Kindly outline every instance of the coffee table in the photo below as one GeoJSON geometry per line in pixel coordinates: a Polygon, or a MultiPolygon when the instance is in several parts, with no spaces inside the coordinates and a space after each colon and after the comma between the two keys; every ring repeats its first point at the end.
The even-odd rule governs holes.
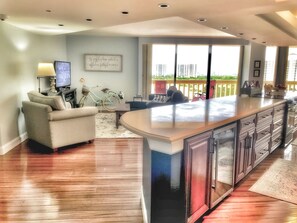
{"type": "Polygon", "coordinates": [[[130,111],[130,104],[120,104],[116,107],[115,111],[116,115],[116,127],[117,129],[120,123],[119,122],[121,116],[125,113],[129,111],[130,111]]]}

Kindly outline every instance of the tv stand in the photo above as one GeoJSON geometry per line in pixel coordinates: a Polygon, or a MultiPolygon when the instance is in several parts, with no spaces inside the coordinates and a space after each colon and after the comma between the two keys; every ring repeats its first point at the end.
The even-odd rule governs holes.
{"type": "MultiPolygon", "coordinates": [[[[60,95],[63,99],[65,102],[69,102],[70,103],[72,108],[75,108],[77,104],[76,95],[76,88],[72,88],[68,87],[70,88],[60,88],[58,92],[57,91],[56,95],[60,95]]],[[[49,91],[45,91],[40,93],[42,93],[42,94],[47,96],[48,94],[49,96],[49,91]]]]}
{"type": "Polygon", "coordinates": [[[69,102],[70,103],[72,108],[75,108],[77,104],[76,97],[76,88],[63,88],[65,89],[60,89],[60,92],[58,92],[62,95],[61,96],[65,102],[69,102]]]}

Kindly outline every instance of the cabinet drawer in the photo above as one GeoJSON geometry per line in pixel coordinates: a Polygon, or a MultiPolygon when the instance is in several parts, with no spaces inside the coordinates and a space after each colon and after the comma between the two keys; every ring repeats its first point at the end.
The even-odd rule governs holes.
{"type": "Polygon", "coordinates": [[[258,141],[260,140],[271,136],[271,125],[264,125],[264,128],[261,128],[257,127],[255,135],[255,140],[258,141]]]}
{"type": "Polygon", "coordinates": [[[240,120],[239,123],[239,130],[240,134],[244,133],[244,132],[249,130],[251,129],[255,129],[256,117],[256,115],[252,115],[252,116],[247,117],[240,120]]]}
{"type": "Polygon", "coordinates": [[[273,108],[266,110],[262,112],[259,112],[257,115],[257,125],[261,124],[262,123],[271,123],[272,121],[273,108]]]}
{"type": "Polygon", "coordinates": [[[274,116],[283,116],[285,112],[285,104],[284,103],[280,105],[274,107],[274,116]]]}
{"type": "Polygon", "coordinates": [[[276,132],[278,133],[274,134],[271,140],[270,153],[272,152],[282,144],[282,131],[279,131],[281,132],[276,132]]]}
{"type": "Polygon", "coordinates": [[[258,165],[262,160],[266,158],[269,154],[270,138],[265,138],[265,139],[258,141],[255,146],[254,163],[254,167],[258,165]]]}
{"type": "Polygon", "coordinates": [[[281,131],[283,128],[284,123],[284,119],[281,119],[273,123],[272,128],[272,133],[279,131],[281,131]]]}

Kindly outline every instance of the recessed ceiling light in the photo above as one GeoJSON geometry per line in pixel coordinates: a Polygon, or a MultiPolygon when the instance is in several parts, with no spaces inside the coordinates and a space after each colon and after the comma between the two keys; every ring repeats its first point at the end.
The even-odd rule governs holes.
{"type": "Polygon", "coordinates": [[[130,13],[127,11],[122,11],[121,13],[124,15],[128,15],[130,13]]]}
{"type": "Polygon", "coordinates": [[[239,33],[240,36],[243,36],[245,34],[243,33],[239,33]]]}
{"type": "Polygon", "coordinates": [[[58,26],[64,26],[64,24],[58,24],[58,26]]]}
{"type": "Polygon", "coordinates": [[[198,18],[197,21],[200,22],[206,22],[208,20],[205,18],[198,18]]]}
{"type": "Polygon", "coordinates": [[[227,30],[229,28],[225,26],[224,26],[220,28],[223,30],[227,30]]]}
{"type": "Polygon", "coordinates": [[[163,8],[168,8],[170,6],[168,4],[164,3],[160,3],[158,6],[158,7],[163,8]]]}
{"type": "Polygon", "coordinates": [[[89,22],[93,20],[91,18],[88,18],[85,20],[89,22]]]}
{"type": "Polygon", "coordinates": [[[264,41],[261,43],[265,44],[268,42],[264,41]]]}
{"type": "Polygon", "coordinates": [[[52,11],[48,9],[48,10],[45,11],[49,13],[52,11]]]}
{"type": "Polygon", "coordinates": [[[252,38],[252,40],[256,40],[256,38],[252,38]]]}

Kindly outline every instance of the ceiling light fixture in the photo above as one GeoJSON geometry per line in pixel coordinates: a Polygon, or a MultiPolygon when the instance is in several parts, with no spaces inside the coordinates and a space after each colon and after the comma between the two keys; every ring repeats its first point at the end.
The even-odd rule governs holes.
{"type": "Polygon", "coordinates": [[[197,21],[200,22],[206,22],[208,20],[205,18],[198,18],[197,21]]]}
{"type": "Polygon", "coordinates": [[[127,11],[122,11],[121,13],[124,15],[128,15],[130,13],[127,11]]]}
{"type": "Polygon", "coordinates": [[[91,18],[87,18],[86,21],[91,22],[93,20],[91,18]]]}
{"type": "Polygon", "coordinates": [[[49,13],[52,11],[49,9],[47,10],[45,11],[49,13]]]}
{"type": "Polygon", "coordinates": [[[223,30],[227,30],[229,28],[225,26],[224,26],[220,28],[223,30]]]}
{"type": "Polygon", "coordinates": [[[256,38],[252,38],[252,40],[256,40],[256,38]]]}
{"type": "Polygon", "coordinates": [[[58,24],[58,26],[62,27],[63,26],[65,25],[63,24],[58,24]]]}
{"type": "Polygon", "coordinates": [[[157,6],[160,8],[168,8],[169,6],[169,5],[165,3],[161,3],[157,6]]]}
{"type": "Polygon", "coordinates": [[[243,33],[239,33],[240,36],[243,36],[245,34],[243,33]]]}

